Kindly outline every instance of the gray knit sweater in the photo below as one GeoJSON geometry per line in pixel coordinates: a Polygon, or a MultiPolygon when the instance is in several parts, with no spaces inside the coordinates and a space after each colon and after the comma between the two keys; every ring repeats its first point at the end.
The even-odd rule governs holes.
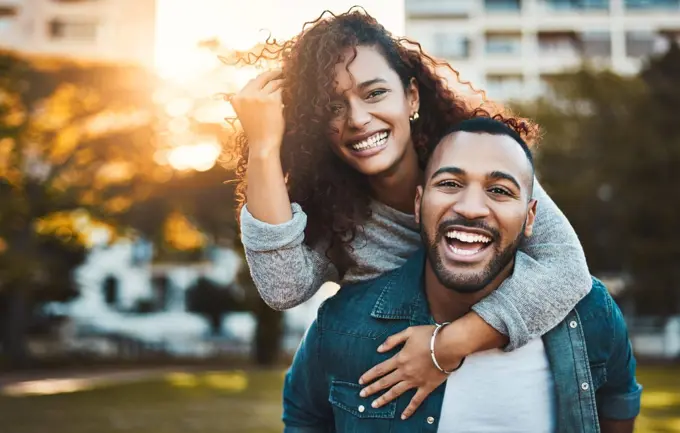
{"type": "MultiPolygon", "coordinates": [[[[348,252],[357,265],[348,270],[342,281],[338,281],[337,271],[325,254],[325,246],[309,247],[303,242],[307,216],[296,203],[292,205],[293,218],[288,222],[278,225],[267,224],[254,218],[244,205],[241,214],[242,239],[251,274],[261,296],[270,307],[280,310],[292,308],[311,298],[325,281],[335,281],[342,285],[368,280],[401,266],[421,245],[420,233],[413,215],[400,212],[374,200],[372,207],[372,216],[364,225],[348,252]]],[[[506,350],[512,350],[545,333],[557,325],[590,290],[591,280],[584,253],[576,234],[567,219],[536,181],[534,192],[538,207],[533,234],[520,248],[512,276],[503,282],[499,289],[473,306],[473,310],[495,329],[509,337],[510,343],[506,350]]]]}

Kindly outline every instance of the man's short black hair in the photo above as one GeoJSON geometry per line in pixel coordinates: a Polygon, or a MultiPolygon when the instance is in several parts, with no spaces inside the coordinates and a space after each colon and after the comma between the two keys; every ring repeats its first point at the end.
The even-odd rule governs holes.
{"type": "Polygon", "coordinates": [[[505,135],[514,139],[521,147],[530,163],[533,172],[534,169],[534,162],[532,153],[528,146],[517,131],[506,124],[499,120],[487,117],[477,117],[465,120],[450,128],[440,137],[439,142],[445,137],[456,132],[485,133],[492,135],[505,135]]]}

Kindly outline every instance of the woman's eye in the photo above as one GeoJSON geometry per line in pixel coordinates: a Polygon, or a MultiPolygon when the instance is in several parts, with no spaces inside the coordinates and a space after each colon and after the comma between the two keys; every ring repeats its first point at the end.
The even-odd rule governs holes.
{"type": "Polygon", "coordinates": [[[369,93],[367,97],[367,99],[372,99],[382,95],[386,93],[388,91],[381,89],[377,90],[375,90],[369,93]]]}
{"type": "Polygon", "coordinates": [[[333,115],[338,115],[342,114],[344,110],[344,106],[340,105],[332,105],[331,107],[330,105],[330,110],[333,115]]]}

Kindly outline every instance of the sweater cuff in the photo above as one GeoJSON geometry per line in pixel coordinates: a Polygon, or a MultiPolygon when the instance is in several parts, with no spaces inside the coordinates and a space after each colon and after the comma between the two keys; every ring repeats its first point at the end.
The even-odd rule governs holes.
{"type": "Polygon", "coordinates": [[[499,291],[496,290],[490,294],[479,302],[472,306],[472,310],[480,316],[483,320],[500,333],[509,337],[509,344],[503,349],[507,352],[514,350],[526,344],[529,340],[530,333],[524,322],[520,313],[514,305],[499,291]]]}
{"type": "Polygon", "coordinates": [[[297,203],[293,203],[291,206],[293,216],[291,220],[281,224],[273,225],[256,219],[247,209],[247,204],[242,207],[240,215],[240,220],[241,236],[244,247],[252,251],[265,252],[294,247],[300,245],[304,240],[304,232],[308,218],[297,203]]]}

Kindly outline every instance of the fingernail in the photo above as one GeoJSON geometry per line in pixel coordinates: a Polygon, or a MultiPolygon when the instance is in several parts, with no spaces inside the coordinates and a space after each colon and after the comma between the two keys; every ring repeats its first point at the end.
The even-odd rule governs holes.
{"type": "Polygon", "coordinates": [[[360,378],[358,383],[361,385],[365,384],[364,383],[363,379],[361,378],[360,378]]]}
{"type": "Polygon", "coordinates": [[[373,408],[377,408],[378,406],[378,405],[377,401],[373,401],[371,405],[373,408]]]}
{"type": "Polygon", "coordinates": [[[360,393],[360,396],[363,397],[361,398],[366,397],[366,391],[364,390],[363,389],[360,393]]]}
{"type": "Polygon", "coordinates": [[[379,353],[380,352],[384,350],[384,345],[380,345],[378,348],[379,353]]]}
{"type": "Polygon", "coordinates": [[[406,417],[403,413],[401,416],[401,420],[406,420],[406,417]]]}

